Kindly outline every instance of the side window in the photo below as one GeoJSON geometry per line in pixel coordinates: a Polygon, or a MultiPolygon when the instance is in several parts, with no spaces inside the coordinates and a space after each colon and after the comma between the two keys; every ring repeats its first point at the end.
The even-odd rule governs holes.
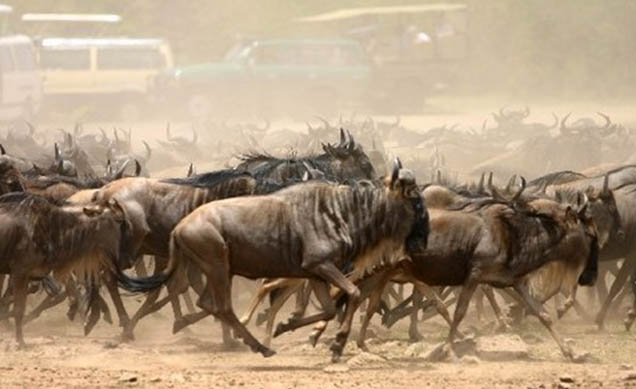
{"type": "Polygon", "coordinates": [[[40,65],[43,69],[50,70],[90,70],[90,53],[88,49],[43,49],[40,53],[40,65]]]}
{"type": "Polygon", "coordinates": [[[295,54],[295,50],[291,47],[269,45],[256,48],[252,55],[252,60],[255,65],[294,65],[297,61],[295,54]]]}
{"type": "Polygon", "coordinates": [[[0,46],[0,70],[5,73],[14,71],[14,64],[12,55],[9,46],[0,46]]]}
{"type": "Polygon", "coordinates": [[[105,48],[98,50],[97,61],[97,68],[100,70],[137,69],[153,69],[164,68],[166,65],[164,56],[160,53],[158,49],[146,48],[137,48],[133,49],[127,48],[123,49],[117,48],[105,48]]]}
{"type": "Polygon", "coordinates": [[[36,64],[34,50],[28,45],[15,45],[14,48],[14,53],[16,62],[16,66],[19,70],[24,71],[32,71],[36,69],[36,64]]]}

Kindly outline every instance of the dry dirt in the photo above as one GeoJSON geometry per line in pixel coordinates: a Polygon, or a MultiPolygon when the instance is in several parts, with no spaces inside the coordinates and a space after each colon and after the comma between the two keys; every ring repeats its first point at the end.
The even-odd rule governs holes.
{"type": "MultiPolygon", "coordinates": [[[[0,330],[0,388],[120,387],[195,388],[226,387],[271,388],[406,388],[410,387],[451,388],[520,388],[595,387],[611,388],[636,387],[636,332],[626,333],[617,319],[613,319],[605,332],[598,332],[591,323],[579,323],[574,315],[568,316],[557,327],[564,337],[572,339],[576,352],[590,352],[589,360],[580,364],[566,362],[547,332],[532,317],[514,331],[528,346],[529,358],[495,362],[487,361],[474,357],[466,357],[457,362],[427,362],[421,358],[408,356],[407,322],[400,322],[390,330],[381,327],[376,317],[372,330],[377,335],[368,342],[371,355],[363,353],[350,341],[341,364],[331,365],[328,344],[335,332],[329,328],[318,347],[312,348],[306,341],[309,331],[303,330],[274,339],[273,347],[278,353],[267,360],[241,346],[231,352],[222,349],[219,323],[207,319],[176,335],[171,334],[172,314],[168,308],[142,321],[136,331],[137,339],[129,344],[118,341],[119,328],[101,321],[90,336],[84,338],[80,322],[68,322],[63,307],[44,313],[38,321],[26,326],[27,351],[19,351],[15,348],[13,332],[6,324],[0,330]],[[560,377],[574,379],[572,384],[560,383],[560,377]]],[[[435,319],[421,324],[422,348],[432,348],[444,339],[448,327],[435,319]]],[[[479,331],[478,336],[488,336],[488,325],[470,316],[462,328],[470,332],[472,328],[479,331]]],[[[127,299],[129,311],[138,305],[139,297],[127,299]]],[[[263,338],[262,328],[249,327],[257,337],[263,338]]]]}

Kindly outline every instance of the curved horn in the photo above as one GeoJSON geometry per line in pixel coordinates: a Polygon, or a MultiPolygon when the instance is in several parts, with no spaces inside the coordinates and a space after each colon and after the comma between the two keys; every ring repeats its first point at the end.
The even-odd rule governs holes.
{"type": "Polygon", "coordinates": [[[392,125],[394,127],[399,127],[399,126],[401,123],[401,116],[397,115],[395,121],[392,125]]]}
{"type": "Polygon", "coordinates": [[[339,146],[344,146],[346,143],[346,139],[345,132],[343,128],[340,128],[340,141],[338,145],[339,146]]]}
{"type": "Polygon", "coordinates": [[[520,176],[521,185],[519,189],[512,198],[511,201],[515,201],[519,198],[526,187],[526,179],[522,176],[520,176]]]}
{"type": "Polygon", "coordinates": [[[605,129],[607,129],[612,125],[611,120],[609,116],[601,112],[597,112],[598,115],[605,119],[606,123],[604,127],[601,128],[605,129]]]}
{"type": "Polygon", "coordinates": [[[514,185],[516,181],[517,175],[515,174],[513,174],[509,180],[505,188],[505,191],[508,192],[511,190],[514,185]]]}
{"type": "Polygon", "coordinates": [[[194,124],[191,128],[192,134],[192,139],[191,144],[194,145],[197,143],[198,139],[198,134],[194,126],[194,124]]]}
{"type": "Polygon", "coordinates": [[[114,179],[118,179],[122,178],[125,171],[131,160],[129,159],[127,159],[121,166],[117,171],[114,176],[114,179]]]}
{"type": "Polygon", "coordinates": [[[135,176],[138,177],[140,176],[142,171],[142,167],[138,160],[136,158],[135,161],[135,176]]]}
{"type": "Polygon", "coordinates": [[[566,122],[569,117],[571,114],[571,112],[564,116],[562,120],[561,119],[560,129],[562,133],[568,133],[572,132],[567,127],[566,122]]]}
{"type": "Polygon", "coordinates": [[[317,119],[322,122],[326,129],[328,129],[332,128],[329,122],[325,119],[319,116],[316,116],[317,119]]]}
{"type": "Polygon", "coordinates": [[[119,143],[120,142],[118,134],[116,128],[113,128],[113,132],[116,143],[119,143]]]}
{"type": "Polygon", "coordinates": [[[523,112],[523,117],[524,119],[528,117],[530,113],[529,107],[527,106],[525,106],[525,108],[523,112]]]}
{"type": "Polygon", "coordinates": [[[577,214],[580,218],[581,217],[585,216],[585,213],[587,209],[589,201],[588,196],[584,193],[580,193],[580,191],[577,195],[577,214]]]}
{"type": "Polygon", "coordinates": [[[606,195],[609,194],[609,173],[606,173],[604,177],[602,192],[601,191],[602,195],[606,195]]]}
{"type": "Polygon", "coordinates": [[[145,159],[146,163],[151,157],[152,153],[152,151],[150,147],[146,141],[142,141],[143,144],[146,149],[146,154],[145,159]]]}
{"type": "Polygon", "coordinates": [[[186,177],[191,177],[194,173],[194,168],[193,163],[190,163],[188,169],[186,177]]]}
{"type": "Polygon", "coordinates": [[[171,138],[170,127],[170,122],[168,122],[166,128],[166,139],[169,141],[173,141],[172,136],[171,138]]]}
{"type": "Polygon", "coordinates": [[[397,180],[399,176],[399,171],[400,169],[401,163],[397,157],[396,157],[394,161],[394,165],[392,171],[390,182],[390,187],[393,188],[395,183],[397,180]]]}
{"type": "Polygon", "coordinates": [[[482,172],[477,188],[477,192],[480,193],[481,193],[484,191],[485,173],[486,172],[482,172]]]}
{"type": "Polygon", "coordinates": [[[0,145],[0,155],[5,155],[6,153],[4,146],[1,143],[0,145]]]}
{"type": "Polygon", "coordinates": [[[553,129],[557,127],[559,123],[559,120],[557,115],[553,112],[552,111],[552,115],[554,119],[554,123],[550,126],[549,125],[548,129],[553,129]]]}
{"type": "Polygon", "coordinates": [[[26,124],[29,130],[28,133],[32,139],[35,133],[35,128],[32,123],[27,120],[25,120],[25,124],[26,124]]]}
{"type": "Polygon", "coordinates": [[[55,161],[60,161],[61,159],[61,155],[59,147],[57,143],[58,142],[54,143],[54,153],[55,161]]]}

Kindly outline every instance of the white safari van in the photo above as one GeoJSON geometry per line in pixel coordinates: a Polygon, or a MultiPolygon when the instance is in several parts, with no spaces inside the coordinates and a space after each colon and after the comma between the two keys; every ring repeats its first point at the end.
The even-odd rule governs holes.
{"type": "Polygon", "coordinates": [[[21,35],[0,36],[0,121],[6,122],[21,119],[32,120],[34,115],[39,111],[42,99],[42,82],[40,73],[37,66],[33,42],[29,37],[21,35]]]}
{"type": "Polygon", "coordinates": [[[149,98],[153,80],[158,73],[172,67],[173,63],[172,53],[168,44],[160,39],[104,38],[44,38],[37,41],[39,64],[44,76],[44,93],[48,101],[74,100],[95,105],[98,110],[107,107],[116,107],[120,120],[137,120],[149,98]]]}

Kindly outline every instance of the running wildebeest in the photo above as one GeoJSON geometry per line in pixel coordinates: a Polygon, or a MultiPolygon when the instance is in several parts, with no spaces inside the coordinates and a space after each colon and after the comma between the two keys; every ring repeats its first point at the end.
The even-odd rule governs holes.
{"type": "Polygon", "coordinates": [[[13,285],[14,313],[16,328],[16,338],[20,347],[24,347],[22,324],[26,301],[27,285],[31,280],[40,280],[52,272],[57,278],[64,278],[72,272],[84,278],[91,279],[97,277],[100,271],[118,266],[117,262],[121,256],[128,255],[128,234],[130,230],[124,211],[116,201],[81,207],[71,206],[57,207],[38,195],[15,192],[0,197],[0,251],[2,258],[0,265],[0,273],[9,274],[13,285]]]}
{"type": "Polygon", "coordinates": [[[254,351],[268,357],[275,353],[256,340],[235,315],[231,303],[231,277],[237,275],[252,278],[296,277],[309,278],[324,309],[322,313],[286,323],[286,331],[319,321],[332,319],[335,314],[335,306],[329,295],[328,285],[332,284],[344,290],[348,298],[345,317],[331,349],[335,360],[339,360],[349,333],[354,312],[360,293],[357,287],[340,270],[350,263],[356,274],[362,274],[402,256],[407,244],[429,233],[425,205],[411,172],[402,168],[397,160],[391,175],[387,178],[383,188],[340,185],[316,181],[296,185],[265,196],[254,196],[215,201],[198,208],[180,222],[170,235],[171,252],[169,268],[161,275],[143,279],[132,279],[121,273],[119,277],[120,285],[129,290],[140,292],[153,290],[167,281],[176,269],[182,274],[175,277],[177,283],[183,276],[182,265],[186,264],[198,266],[206,276],[206,292],[199,298],[198,305],[231,326],[236,336],[240,337],[254,351]]]}

